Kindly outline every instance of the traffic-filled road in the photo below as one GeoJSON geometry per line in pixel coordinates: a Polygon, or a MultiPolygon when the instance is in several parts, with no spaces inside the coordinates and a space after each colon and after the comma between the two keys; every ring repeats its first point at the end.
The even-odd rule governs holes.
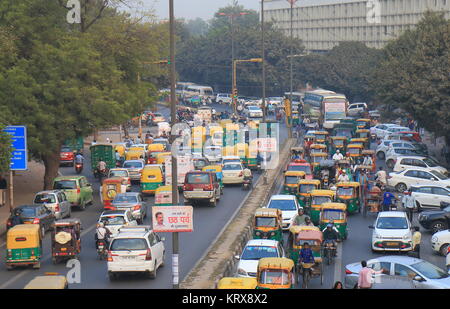
{"type": "MultiPolygon", "coordinates": [[[[82,173],[93,184],[94,192],[94,203],[83,211],[73,209],[72,217],[81,219],[83,229],[81,241],[82,250],[79,259],[81,266],[81,283],[68,284],[70,288],[94,288],[98,289],[111,288],[145,288],[164,289],[172,287],[172,273],[171,269],[172,257],[172,233],[160,233],[165,239],[165,267],[158,268],[156,280],[149,280],[143,276],[133,275],[121,275],[118,280],[110,281],[107,274],[107,263],[98,259],[94,240],[96,223],[103,209],[99,198],[99,182],[93,176],[90,166],[89,151],[85,147],[85,167],[82,173]]],[[[180,282],[196,264],[233,215],[239,208],[249,191],[242,190],[240,186],[227,186],[219,203],[215,208],[207,206],[195,206],[194,211],[194,233],[180,233],[179,239],[180,243],[179,248],[180,254],[179,258],[180,282]]],[[[50,232],[46,233],[43,244],[44,251],[40,270],[34,270],[30,268],[7,270],[4,263],[0,263],[0,288],[23,288],[33,277],[49,272],[66,274],[69,270],[64,262],[56,265],[52,265],[51,254],[51,247],[50,232]]],[[[73,167],[60,167],[61,175],[75,175],[73,167]]],[[[286,125],[280,124],[280,137],[281,143],[287,138],[286,125]]],[[[4,261],[5,247],[5,237],[0,242],[0,259],[4,261]]],[[[154,197],[146,197],[147,207],[150,214],[150,208],[154,203],[154,197]]],[[[167,108],[160,108],[160,112],[168,119],[170,112],[167,108]]],[[[225,106],[213,105],[218,112],[230,108],[225,106]]],[[[132,191],[139,191],[139,185],[133,185],[132,191]]],[[[143,224],[150,224],[150,215],[143,224]]],[[[259,174],[255,174],[254,182],[259,178],[259,174]]],[[[180,203],[183,204],[182,194],[180,203]]]]}

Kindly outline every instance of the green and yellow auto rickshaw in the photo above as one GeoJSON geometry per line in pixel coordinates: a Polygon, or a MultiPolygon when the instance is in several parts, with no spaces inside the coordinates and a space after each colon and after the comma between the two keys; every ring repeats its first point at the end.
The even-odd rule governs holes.
{"type": "Polygon", "coordinates": [[[371,119],[361,118],[356,120],[357,128],[360,129],[370,129],[370,127],[371,119]]]}
{"type": "Polygon", "coordinates": [[[311,191],[311,206],[309,214],[310,217],[312,222],[316,225],[318,225],[320,221],[320,217],[321,207],[323,203],[329,203],[334,202],[335,196],[335,191],[331,190],[322,190],[318,189],[320,190],[315,190],[311,191]]]}
{"type": "Polygon", "coordinates": [[[325,144],[321,144],[315,143],[310,145],[310,154],[319,153],[327,153],[327,146],[325,144]]]}
{"type": "Polygon", "coordinates": [[[314,132],[315,138],[315,143],[320,144],[328,144],[328,139],[329,133],[326,131],[316,131],[314,132]]]}
{"type": "Polygon", "coordinates": [[[336,184],[336,202],[343,203],[347,206],[347,210],[350,215],[356,212],[361,212],[361,190],[359,182],[342,182],[336,184]]]}
{"type": "Polygon", "coordinates": [[[310,156],[310,162],[313,168],[313,169],[321,163],[322,161],[327,160],[328,156],[328,154],[326,153],[311,153],[310,156]]]}
{"type": "Polygon", "coordinates": [[[236,155],[241,159],[241,162],[245,165],[243,166],[248,166],[249,160],[249,148],[248,144],[244,143],[237,143],[235,146],[236,155]]]}
{"type": "Polygon", "coordinates": [[[336,152],[338,149],[343,156],[346,152],[347,142],[347,137],[343,136],[333,136],[329,139],[331,140],[328,151],[331,155],[334,155],[336,152]]]}
{"type": "Polygon", "coordinates": [[[286,258],[261,258],[258,263],[257,278],[257,289],[288,289],[293,288],[296,280],[295,269],[295,265],[292,259],[286,258]]]}
{"type": "Polygon", "coordinates": [[[220,279],[217,285],[217,289],[256,289],[257,285],[257,281],[256,278],[250,277],[225,277],[221,279],[220,279]]]}
{"type": "Polygon", "coordinates": [[[287,194],[296,195],[298,187],[300,180],[305,179],[306,173],[302,171],[286,171],[284,174],[284,183],[283,187],[282,194],[287,194]]]}
{"type": "Polygon", "coordinates": [[[269,239],[276,240],[282,243],[283,242],[282,223],[282,212],[280,209],[272,208],[258,208],[255,213],[253,224],[253,239],[269,239]]]}
{"type": "Polygon", "coordinates": [[[329,223],[333,222],[340,235],[340,239],[344,240],[347,239],[348,234],[347,227],[347,206],[343,203],[323,203],[321,208],[320,221],[320,229],[323,231],[329,223]]]}
{"type": "Polygon", "coordinates": [[[299,115],[298,111],[292,111],[292,122],[293,126],[297,126],[299,123],[299,115]]]}
{"type": "Polygon", "coordinates": [[[39,269],[42,256],[42,244],[40,226],[39,224],[21,224],[15,226],[8,230],[6,240],[6,259],[5,261],[7,269],[10,270],[17,266],[32,265],[34,269],[39,269]]]}
{"type": "Polygon", "coordinates": [[[347,149],[347,155],[354,164],[361,164],[363,159],[362,151],[364,150],[364,145],[361,143],[354,143],[352,144],[348,144],[347,149]]]}
{"type": "Polygon", "coordinates": [[[305,208],[305,210],[309,212],[308,210],[310,206],[311,193],[313,190],[320,189],[321,181],[317,179],[303,179],[305,180],[300,180],[298,186],[297,194],[296,194],[299,205],[305,208]]]}

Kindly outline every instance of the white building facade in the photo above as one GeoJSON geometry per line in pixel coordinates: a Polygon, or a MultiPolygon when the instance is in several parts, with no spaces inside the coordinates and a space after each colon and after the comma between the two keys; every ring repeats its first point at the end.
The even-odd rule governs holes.
{"type": "MultiPolygon", "coordinates": [[[[397,37],[401,32],[415,26],[427,10],[444,12],[446,17],[450,19],[450,0],[298,0],[294,5],[293,12],[293,36],[302,39],[308,52],[324,52],[331,49],[342,41],[355,41],[364,42],[368,47],[381,48],[390,40],[397,37]]],[[[267,21],[273,21],[279,29],[283,30],[287,36],[290,36],[291,18],[291,6],[288,0],[265,0],[265,13],[267,21]]]]}

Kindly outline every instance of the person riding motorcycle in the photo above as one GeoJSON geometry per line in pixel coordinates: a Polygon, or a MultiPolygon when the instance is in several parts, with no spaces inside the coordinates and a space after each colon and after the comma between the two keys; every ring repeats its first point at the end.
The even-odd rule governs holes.
{"type": "Polygon", "coordinates": [[[96,248],[98,248],[98,244],[100,241],[104,241],[105,243],[105,248],[108,248],[109,244],[109,239],[112,234],[109,229],[108,229],[105,227],[103,222],[101,222],[97,224],[96,235],[96,248]]]}
{"type": "Polygon", "coordinates": [[[305,225],[306,221],[306,218],[309,218],[309,216],[304,214],[304,210],[303,207],[299,207],[298,212],[298,213],[295,217],[292,224],[295,226],[295,225],[302,226],[300,225],[305,225]]]}
{"type": "Polygon", "coordinates": [[[253,178],[251,170],[247,168],[246,167],[243,171],[244,181],[250,181],[250,183],[252,182],[252,178],[253,178]]]}
{"type": "Polygon", "coordinates": [[[331,242],[333,243],[333,246],[336,246],[336,243],[339,238],[339,233],[333,223],[329,223],[323,231],[324,244],[331,242]]]}

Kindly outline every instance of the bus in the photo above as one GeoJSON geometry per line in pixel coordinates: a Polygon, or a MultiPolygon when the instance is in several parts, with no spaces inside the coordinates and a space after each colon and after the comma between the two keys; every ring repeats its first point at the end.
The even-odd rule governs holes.
{"type": "Polygon", "coordinates": [[[197,96],[204,97],[210,99],[211,103],[215,98],[214,95],[213,88],[209,86],[195,85],[192,85],[188,86],[185,92],[186,92],[187,96],[197,96]]]}
{"type": "Polygon", "coordinates": [[[340,119],[345,118],[347,114],[348,102],[345,95],[336,93],[332,91],[321,89],[306,92],[303,100],[304,104],[304,113],[311,115],[312,118],[317,118],[320,125],[327,129],[332,129],[335,123],[338,123],[340,119]]]}

